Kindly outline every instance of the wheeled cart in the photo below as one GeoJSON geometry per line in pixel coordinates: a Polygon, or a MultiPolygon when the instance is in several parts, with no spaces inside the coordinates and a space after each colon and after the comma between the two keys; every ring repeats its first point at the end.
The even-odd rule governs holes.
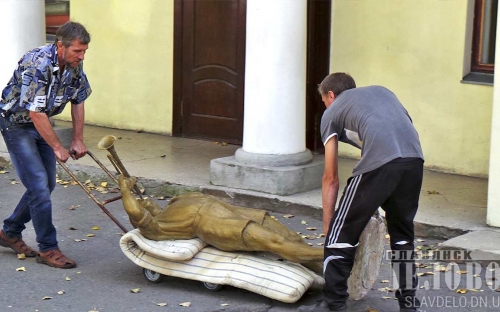
{"type": "Polygon", "coordinates": [[[208,290],[217,291],[225,284],[247,290],[273,299],[288,303],[293,303],[300,299],[310,287],[323,287],[324,279],[302,265],[282,260],[270,253],[254,252],[226,252],[207,245],[199,239],[154,241],[143,237],[138,229],[134,229],[123,236],[120,241],[120,246],[125,255],[133,262],[143,268],[145,278],[152,282],[160,282],[163,275],[183,278],[200,281],[208,290]]]}

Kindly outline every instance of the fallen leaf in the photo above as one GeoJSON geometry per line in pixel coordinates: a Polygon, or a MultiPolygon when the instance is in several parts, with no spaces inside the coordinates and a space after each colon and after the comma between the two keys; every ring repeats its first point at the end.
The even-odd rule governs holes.
{"type": "Polygon", "coordinates": [[[465,270],[460,270],[455,273],[459,274],[465,274],[468,272],[465,270]]]}
{"type": "Polygon", "coordinates": [[[416,242],[423,242],[426,240],[420,239],[416,239],[416,242]]]}
{"type": "Polygon", "coordinates": [[[90,178],[89,180],[87,180],[83,183],[86,184],[90,184],[91,182],[90,178]]]}
{"type": "Polygon", "coordinates": [[[391,281],[389,280],[381,280],[380,283],[388,283],[391,281]]]}
{"type": "Polygon", "coordinates": [[[500,287],[498,288],[495,289],[496,292],[500,292],[500,287]]]}
{"type": "Polygon", "coordinates": [[[221,306],[230,306],[230,304],[224,303],[222,303],[221,306]]]}
{"type": "Polygon", "coordinates": [[[95,237],[95,234],[86,234],[87,237],[95,237]]]}
{"type": "Polygon", "coordinates": [[[322,246],[325,244],[321,242],[322,243],[318,243],[315,245],[322,246]]]}
{"type": "Polygon", "coordinates": [[[417,273],[417,276],[423,276],[430,275],[434,275],[434,273],[432,272],[420,272],[422,273],[417,273]]]}
{"type": "Polygon", "coordinates": [[[101,182],[100,186],[101,184],[101,188],[102,187],[106,188],[108,184],[108,182],[101,182]]]}
{"type": "Polygon", "coordinates": [[[10,183],[13,185],[19,184],[21,182],[13,181],[10,183]]]}
{"type": "Polygon", "coordinates": [[[65,293],[65,291],[63,290],[56,292],[60,295],[66,294],[65,293]]]}
{"type": "Polygon", "coordinates": [[[474,274],[473,277],[480,277],[480,274],[474,274]]]}
{"type": "Polygon", "coordinates": [[[427,191],[429,195],[430,194],[435,195],[440,194],[442,194],[437,191],[427,191]]]}
{"type": "Polygon", "coordinates": [[[482,290],[474,289],[467,289],[468,291],[473,292],[479,292],[482,290]]]}
{"type": "Polygon", "coordinates": [[[5,174],[9,172],[7,171],[0,170],[0,174],[5,174]]]}
{"type": "Polygon", "coordinates": [[[271,215],[272,220],[273,219],[275,219],[277,218],[273,215],[271,215]]]}
{"type": "Polygon", "coordinates": [[[66,281],[70,281],[72,280],[68,277],[66,277],[65,279],[66,281]]]}
{"type": "Polygon", "coordinates": [[[380,298],[384,299],[392,299],[392,297],[386,296],[384,296],[380,298]]]}
{"type": "Polygon", "coordinates": [[[22,267],[18,268],[15,270],[19,272],[20,271],[25,272],[26,271],[25,267],[22,267]]]}
{"type": "Polygon", "coordinates": [[[487,287],[488,286],[492,286],[494,284],[491,282],[486,282],[487,287]]]}
{"type": "Polygon", "coordinates": [[[70,226],[69,230],[77,230],[77,228],[71,227],[70,226]]]}
{"type": "Polygon", "coordinates": [[[102,229],[98,226],[94,226],[93,228],[92,226],[92,230],[98,230],[102,229]]]}
{"type": "Polygon", "coordinates": [[[378,290],[382,292],[393,292],[394,290],[388,287],[383,287],[385,288],[379,288],[378,290]]]}
{"type": "Polygon", "coordinates": [[[182,302],[184,303],[180,303],[179,305],[185,307],[190,307],[191,303],[189,302],[182,302]]]}
{"type": "Polygon", "coordinates": [[[43,300],[49,300],[53,298],[49,296],[48,296],[46,296],[41,299],[43,300]]]}
{"type": "Polygon", "coordinates": [[[222,142],[221,144],[222,146],[226,146],[228,144],[226,142],[222,142]]]}
{"type": "Polygon", "coordinates": [[[313,231],[317,229],[316,227],[309,227],[305,229],[308,230],[313,231]]]}
{"type": "Polygon", "coordinates": [[[25,260],[26,258],[25,254],[23,253],[19,254],[17,254],[18,261],[19,260],[25,260]]]}
{"type": "Polygon", "coordinates": [[[158,306],[164,307],[167,306],[167,303],[158,303],[152,302],[154,303],[158,306]]]}
{"type": "Polygon", "coordinates": [[[307,222],[303,220],[301,222],[302,225],[307,225],[307,222]]]}
{"type": "Polygon", "coordinates": [[[325,237],[325,234],[321,233],[323,234],[319,234],[318,237],[319,238],[325,237]]]}
{"type": "Polygon", "coordinates": [[[378,310],[372,309],[368,307],[366,311],[367,312],[378,312],[378,310]]]}
{"type": "Polygon", "coordinates": [[[450,269],[446,267],[443,265],[438,265],[437,267],[436,265],[435,271],[444,272],[446,272],[450,270],[450,269]]]}
{"type": "Polygon", "coordinates": [[[282,216],[284,217],[282,218],[292,218],[295,216],[291,214],[287,214],[282,216]]]}
{"type": "Polygon", "coordinates": [[[130,292],[133,293],[139,293],[140,292],[140,288],[134,288],[136,289],[131,289],[130,292]]]}
{"type": "Polygon", "coordinates": [[[389,239],[390,237],[389,233],[388,235],[387,233],[385,236],[386,239],[389,239]]]}
{"type": "Polygon", "coordinates": [[[456,290],[456,293],[464,294],[468,291],[464,288],[460,288],[456,290]]]}
{"type": "Polygon", "coordinates": [[[166,155],[164,154],[159,157],[166,157],[166,155]]]}

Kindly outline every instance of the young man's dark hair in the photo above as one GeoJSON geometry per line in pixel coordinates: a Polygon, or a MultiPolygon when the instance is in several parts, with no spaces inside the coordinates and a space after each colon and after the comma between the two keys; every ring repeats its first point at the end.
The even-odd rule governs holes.
{"type": "Polygon", "coordinates": [[[339,96],[342,92],[350,89],[357,88],[354,79],[348,74],[338,72],[340,73],[334,73],[329,75],[320,83],[318,87],[318,91],[323,95],[328,93],[328,91],[332,91],[335,95],[335,96],[339,96]]]}

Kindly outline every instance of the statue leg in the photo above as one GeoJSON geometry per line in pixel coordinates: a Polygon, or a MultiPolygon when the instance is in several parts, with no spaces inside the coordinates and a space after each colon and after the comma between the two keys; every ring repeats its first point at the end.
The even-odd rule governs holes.
{"type": "Polygon", "coordinates": [[[322,262],[324,253],[323,248],[314,248],[303,242],[299,242],[288,239],[286,236],[282,235],[268,229],[263,226],[253,222],[250,222],[244,230],[243,233],[243,242],[248,249],[249,250],[262,251],[266,251],[274,253],[289,261],[298,263],[313,262],[322,262]]]}
{"type": "Polygon", "coordinates": [[[284,225],[278,221],[272,218],[269,215],[264,218],[264,221],[262,225],[266,228],[271,230],[285,237],[289,240],[296,242],[299,242],[307,245],[299,234],[289,229],[284,225]]]}

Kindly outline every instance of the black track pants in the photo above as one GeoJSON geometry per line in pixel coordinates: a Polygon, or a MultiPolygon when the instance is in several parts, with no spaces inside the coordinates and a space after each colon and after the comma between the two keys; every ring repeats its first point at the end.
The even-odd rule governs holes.
{"type": "MultiPolygon", "coordinates": [[[[344,303],[348,297],[347,288],[347,280],[350,275],[359,238],[365,226],[379,207],[384,208],[391,246],[392,250],[414,250],[414,228],[413,221],[417,211],[423,175],[423,160],[416,158],[398,158],[372,171],[349,178],[338,207],[331,221],[325,241],[324,275],[326,283],[324,289],[325,300],[332,306],[344,303]]],[[[415,296],[417,281],[415,270],[414,260],[410,259],[399,260],[395,258],[392,262],[399,284],[399,288],[395,296],[401,300],[409,296],[415,296]]]]}

